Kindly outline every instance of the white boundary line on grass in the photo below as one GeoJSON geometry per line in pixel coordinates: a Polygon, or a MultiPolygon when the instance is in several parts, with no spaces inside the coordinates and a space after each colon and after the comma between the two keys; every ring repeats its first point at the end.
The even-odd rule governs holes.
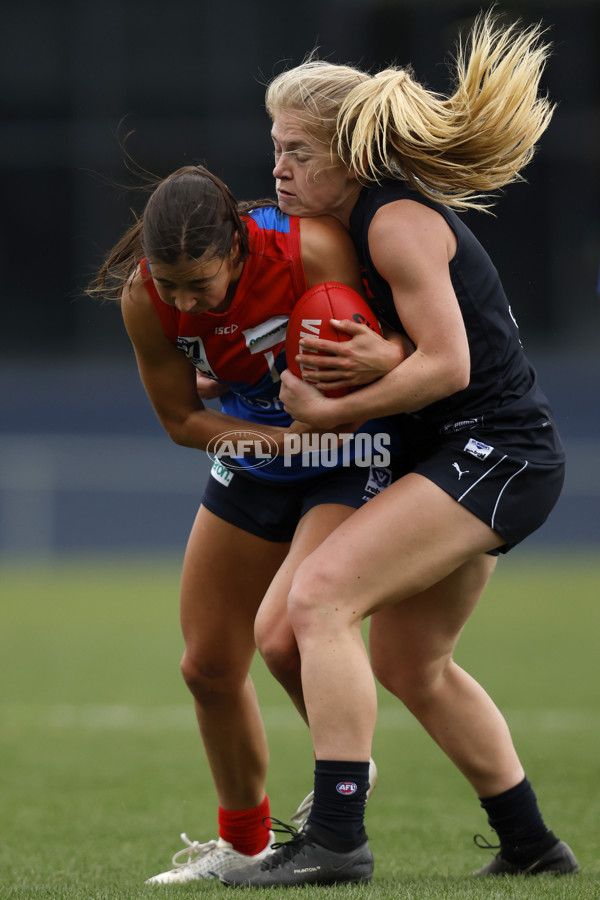
{"type": "MultiPolygon", "coordinates": [[[[176,731],[196,731],[196,725],[192,705],[167,705],[151,707],[120,704],[60,703],[41,708],[28,705],[0,704],[0,721],[7,727],[26,728],[31,725],[58,730],[74,729],[154,732],[168,729],[176,731]]],[[[552,733],[594,733],[600,737],[600,722],[597,710],[579,710],[557,708],[532,710],[516,709],[503,711],[511,728],[516,731],[552,733]]],[[[266,728],[273,731],[290,730],[303,731],[306,727],[291,705],[264,705],[262,712],[266,728]]],[[[377,729],[403,731],[420,729],[419,724],[406,710],[399,706],[381,708],[378,714],[377,729]]]]}

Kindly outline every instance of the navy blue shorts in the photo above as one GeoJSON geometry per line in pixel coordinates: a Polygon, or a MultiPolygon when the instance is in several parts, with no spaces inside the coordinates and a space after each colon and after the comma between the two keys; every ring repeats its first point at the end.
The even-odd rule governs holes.
{"type": "Polygon", "coordinates": [[[315,506],[323,504],[340,504],[357,509],[407,471],[401,462],[392,457],[389,467],[374,465],[364,467],[354,466],[340,466],[315,476],[286,482],[275,482],[229,469],[220,461],[214,463],[202,500],[203,506],[221,519],[250,533],[270,541],[282,543],[291,541],[299,521],[306,512],[315,506]]]}
{"type": "Polygon", "coordinates": [[[492,445],[496,438],[483,432],[478,434],[471,431],[467,434],[459,434],[443,438],[432,453],[419,461],[412,470],[434,482],[500,535],[507,542],[491,554],[505,553],[542,525],[555,505],[561,493],[565,472],[564,459],[550,456],[546,463],[538,459],[528,459],[518,451],[511,453],[509,436],[503,435],[502,446],[492,445]]]}

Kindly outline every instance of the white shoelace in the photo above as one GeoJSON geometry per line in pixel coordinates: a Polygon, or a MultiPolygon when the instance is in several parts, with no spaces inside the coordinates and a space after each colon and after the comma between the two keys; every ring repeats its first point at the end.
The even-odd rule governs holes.
{"type": "Polygon", "coordinates": [[[314,800],[314,793],[312,790],[303,800],[296,811],[290,818],[291,823],[295,825],[303,824],[308,815],[314,800]]]}
{"type": "Polygon", "coordinates": [[[180,867],[185,866],[195,861],[197,857],[206,855],[213,850],[218,849],[218,840],[211,840],[202,844],[197,841],[190,841],[185,832],[179,835],[186,846],[175,853],[172,859],[173,867],[180,867]],[[184,861],[180,861],[181,854],[187,854],[187,859],[184,861]]]}

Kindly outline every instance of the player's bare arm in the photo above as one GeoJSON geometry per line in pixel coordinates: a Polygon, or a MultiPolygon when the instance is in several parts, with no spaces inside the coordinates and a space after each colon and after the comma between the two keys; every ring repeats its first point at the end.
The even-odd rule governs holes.
{"type": "Polygon", "coordinates": [[[469,353],[464,324],[449,275],[448,262],[454,251],[451,231],[440,215],[411,201],[403,201],[384,206],[374,217],[369,234],[372,259],[378,270],[391,286],[398,313],[409,336],[415,346],[415,351],[379,380],[342,398],[322,398],[304,389],[288,376],[283,380],[281,397],[291,415],[324,428],[340,421],[356,421],[366,417],[414,411],[466,387],[469,377],[469,353]]]}
{"type": "MultiPolygon", "coordinates": [[[[134,348],[141,379],[161,424],[174,442],[180,445],[206,451],[211,440],[225,431],[239,431],[241,439],[248,432],[249,422],[205,407],[198,396],[195,371],[186,358],[165,336],[152,304],[138,272],[124,289],[121,306],[124,322],[134,348]]],[[[269,440],[265,447],[272,447],[273,441],[282,446],[286,430],[278,427],[261,424],[260,430],[269,440]]]]}
{"type": "MultiPolygon", "coordinates": [[[[307,365],[317,368],[313,382],[323,384],[332,389],[362,385],[380,377],[399,363],[409,351],[408,344],[403,344],[403,339],[384,340],[367,327],[348,320],[336,321],[336,328],[352,338],[342,344],[316,339],[308,339],[304,349],[308,353],[328,354],[327,358],[305,360],[307,365]]],[[[309,287],[327,281],[333,281],[348,285],[364,297],[364,287],[359,274],[358,261],[354,245],[348,233],[338,220],[332,217],[302,218],[300,224],[303,262],[309,287]]]]}

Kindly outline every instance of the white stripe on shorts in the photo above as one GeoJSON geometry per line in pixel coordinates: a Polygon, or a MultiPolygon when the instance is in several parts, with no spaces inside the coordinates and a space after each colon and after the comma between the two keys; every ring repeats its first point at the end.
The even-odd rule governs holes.
{"type": "Polygon", "coordinates": [[[519,474],[527,467],[528,463],[526,460],[522,467],[509,478],[507,480],[500,492],[497,499],[492,516],[491,523],[492,530],[494,529],[495,517],[500,500],[504,491],[512,480],[514,478],[519,474]]]}
{"type": "MultiPolygon", "coordinates": [[[[522,467],[508,478],[499,492],[494,508],[491,519],[490,528],[494,528],[496,513],[503,493],[511,481],[527,467],[528,463],[526,460],[522,467]]],[[[505,455],[484,473],[458,498],[458,502],[461,502],[466,495],[482,480],[486,477],[499,465],[508,457],[505,455]]]]}
{"type": "Polygon", "coordinates": [[[461,502],[466,495],[482,480],[488,475],[499,465],[508,457],[505,455],[489,469],[480,476],[458,499],[458,502],[461,502]]]}

